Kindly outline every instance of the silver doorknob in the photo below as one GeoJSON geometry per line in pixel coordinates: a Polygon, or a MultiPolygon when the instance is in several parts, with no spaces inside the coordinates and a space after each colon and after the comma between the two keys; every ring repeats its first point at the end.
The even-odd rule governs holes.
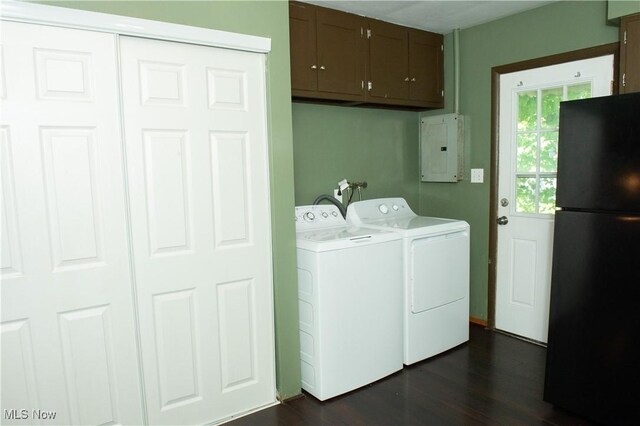
{"type": "Polygon", "coordinates": [[[311,68],[311,69],[315,69],[313,70],[317,69],[317,66],[316,65],[312,65],[311,68]]]}
{"type": "Polygon", "coordinates": [[[506,225],[508,222],[508,218],[506,216],[502,216],[497,219],[497,224],[500,225],[506,225]]]}

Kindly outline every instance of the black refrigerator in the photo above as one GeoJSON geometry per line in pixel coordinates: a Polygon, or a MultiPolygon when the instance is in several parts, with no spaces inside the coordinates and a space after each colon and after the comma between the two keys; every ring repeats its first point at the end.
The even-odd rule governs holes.
{"type": "Polygon", "coordinates": [[[544,393],[544,400],[598,423],[615,425],[640,424],[640,93],[561,102],[558,153],[557,210],[555,220],[549,326],[544,393]]]}

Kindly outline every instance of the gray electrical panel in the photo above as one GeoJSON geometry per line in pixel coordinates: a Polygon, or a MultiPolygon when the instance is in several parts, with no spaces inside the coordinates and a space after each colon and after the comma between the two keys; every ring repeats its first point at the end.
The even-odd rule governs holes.
{"type": "Polygon", "coordinates": [[[463,176],[464,129],[463,116],[456,114],[445,114],[436,116],[422,117],[420,130],[421,170],[421,181],[426,182],[458,182],[463,176]]]}

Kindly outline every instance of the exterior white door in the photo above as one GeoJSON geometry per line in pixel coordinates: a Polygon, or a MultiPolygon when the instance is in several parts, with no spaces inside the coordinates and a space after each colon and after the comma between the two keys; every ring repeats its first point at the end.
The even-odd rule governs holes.
{"type": "Polygon", "coordinates": [[[2,104],[2,193],[1,264],[2,424],[139,424],[143,422],[139,369],[136,345],[126,221],[121,139],[119,124],[115,38],[106,34],[2,21],[2,61],[0,81],[2,104]]]}
{"type": "Polygon", "coordinates": [[[496,297],[496,328],[537,341],[546,343],[547,339],[556,179],[559,109],[560,101],[610,95],[613,76],[613,55],[600,57],[501,75],[500,84],[500,104],[498,210],[498,241],[496,297]]]}
{"type": "Polygon", "coordinates": [[[265,67],[263,55],[215,48],[145,39],[121,37],[121,58],[125,137],[137,295],[144,375],[149,422],[153,424],[189,424],[216,421],[275,401],[273,315],[268,164],[265,98],[265,67]]]}

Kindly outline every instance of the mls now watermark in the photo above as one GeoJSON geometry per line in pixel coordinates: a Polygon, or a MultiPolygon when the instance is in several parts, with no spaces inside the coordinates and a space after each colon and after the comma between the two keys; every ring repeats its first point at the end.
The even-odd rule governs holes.
{"type": "Polygon", "coordinates": [[[31,410],[23,409],[5,409],[3,414],[4,420],[26,420],[30,419],[43,420],[52,420],[56,418],[57,412],[55,411],[48,411],[36,409],[31,410]]]}

